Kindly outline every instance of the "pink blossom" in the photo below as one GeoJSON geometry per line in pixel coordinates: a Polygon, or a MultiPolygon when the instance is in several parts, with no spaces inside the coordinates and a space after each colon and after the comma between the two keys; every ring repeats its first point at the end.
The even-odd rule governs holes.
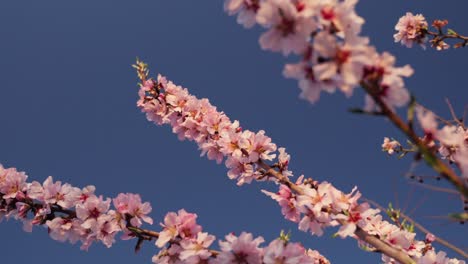
{"type": "Polygon", "coordinates": [[[226,166],[229,170],[227,174],[230,179],[237,179],[237,185],[240,186],[244,184],[245,183],[250,183],[260,175],[254,170],[254,166],[252,164],[240,162],[239,160],[233,157],[229,157],[226,161],[225,164],[226,166]]]}
{"type": "Polygon", "coordinates": [[[333,202],[331,194],[330,196],[330,191],[332,187],[329,183],[325,182],[321,182],[316,188],[308,188],[306,187],[302,188],[303,194],[297,195],[297,201],[299,209],[303,212],[308,212],[310,209],[316,215],[322,214],[322,208],[328,207],[333,202]]]}
{"type": "Polygon", "coordinates": [[[255,17],[257,12],[260,7],[261,0],[225,0],[224,5],[224,9],[229,15],[233,15],[238,14],[237,18],[237,22],[247,28],[251,28],[255,25],[256,21],[255,17]]]}
{"type": "Polygon", "coordinates": [[[353,90],[359,83],[363,75],[364,66],[372,63],[371,56],[374,50],[368,46],[368,40],[360,37],[351,37],[344,43],[338,42],[336,37],[326,32],[320,32],[314,39],[314,55],[318,63],[313,66],[314,74],[318,80],[333,80],[344,93],[348,96],[352,95],[353,90]]]}
{"type": "Polygon", "coordinates": [[[425,29],[426,31],[428,25],[423,15],[419,14],[415,15],[407,11],[406,15],[401,17],[395,27],[398,32],[394,36],[395,42],[399,42],[409,48],[415,43],[420,44],[424,48],[426,48],[424,44],[427,40],[425,29]]]}
{"type": "Polygon", "coordinates": [[[0,195],[4,195],[1,197],[4,199],[11,199],[19,197],[24,196],[23,192],[27,186],[26,183],[27,175],[23,172],[18,172],[15,168],[5,169],[2,167],[0,167],[0,195]]]}
{"type": "Polygon", "coordinates": [[[182,209],[177,213],[171,212],[167,214],[164,219],[164,224],[160,223],[164,230],[160,234],[155,244],[159,247],[164,247],[165,244],[176,237],[179,236],[183,238],[194,238],[201,230],[201,226],[196,224],[197,214],[188,213],[182,209]]]}
{"type": "MultiPolygon", "coordinates": [[[[409,103],[410,97],[408,90],[406,88],[402,77],[410,77],[413,73],[413,69],[408,65],[401,67],[395,67],[395,57],[386,51],[381,54],[374,53],[372,64],[368,65],[364,68],[364,78],[372,83],[377,82],[379,86],[380,90],[378,94],[381,98],[390,108],[395,107],[401,107],[406,105],[409,103]]],[[[366,95],[366,101],[365,110],[372,111],[379,109],[375,104],[372,98],[368,95],[366,95]]]]}
{"type": "Polygon", "coordinates": [[[382,145],[382,150],[386,152],[391,155],[396,152],[399,152],[399,150],[401,147],[400,143],[399,142],[395,140],[391,140],[387,137],[384,137],[384,141],[382,145]]]}
{"type": "Polygon", "coordinates": [[[227,241],[220,241],[219,244],[221,248],[222,252],[216,257],[215,263],[219,264],[228,263],[238,263],[261,264],[262,262],[261,258],[262,254],[262,250],[258,246],[265,241],[262,237],[253,238],[252,234],[248,233],[242,232],[240,236],[238,237],[231,233],[225,237],[227,241]]]}
{"type": "Polygon", "coordinates": [[[282,213],[286,219],[287,219],[293,222],[299,222],[300,218],[300,213],[297,207],[297,203],[295,195],[292,192],[288,187],[284,185],[280,185],[278,193],[274,193],[263,190],[261,191],[272,198],[278,202],[281,208],[282,213]]]}
{"type": "Polygon", "coordinates": [[[179,256],[180,259],[185,261],[188,264],[197,264],[204,260],[207,260],[213,254],[209,250],[210,245],[212,244],[215,239],[214,235],[210,235],[207,233],[199,232],[196,237],[196,239],[190,239],[192,240],[184,239],[180,243],[182,250],[179,256]]]}
{"type": "Polygon", "coordinates": [[[264,251],[263,264],[276,264],[280,263],[289,264],[309,264],[314,262],[313,258],[306,254],[304,247],[298,243],[289,243],[280,239],[276,239],[269,244],[264,251]]]}
{"type": "Polygon", "coordinates": [[[266,49],[274,51],[280,51],[286,56],[292,52],[300,54],[306,50],[311,33],[316,29],[316,24],[312,19],[302,16],[292,2],[281,0],[265,0],[261,5],[257,15],[257,22],[263,26],[270,29],[262,35],[259,40],[262,49],[266,49]]]}
{"type": "Polygon", "coordinates": [[[346,214],[339,214],[333,218],[336,219],[344,220],[345,224],[342,225],[337,233],[340,237],[344,238],[348,236],[353,236],[358,226],[361,227],[365,226],[367,221],[375,216],[375,215],[381,211],[377,209],[371,209],[367,203],[364,203],[357,205],[350,209],[346,211],[346,214]]]}
{"type": "Polygon", "coordinates": [[[416,106],[415,109],[417,118],[422,128],[423,129],[428,141],[430,141],[436,137],[438,124],[435,117],[434,113],[428,110],[426,110],[422,107],[420,106],[416,106]]]}
{"type": "Polygon", "coordinates": [[[66,209],[74,207],[81,195],[81,189],[73,187],[69,184],[62,185],[61,181],[53,182],[53,178],[50,176],[44,181],[43,185],[44,191],[43,195],[43,199],[46,203],[51,204],[56,204],[66,209]]]}
{"type": "Polygon", "coordinates": [[[130,216],[130,222],[133,226],[137,227],[141,226],[143,221],[149,224],[153,224],[153,220],[147,216],[152,210],[151,206],[148,202],[142,203],[139,194],[125,193],[127,194],[120,193],[117,197],[113,199],[114,206],[120,214],[130,216]]]}
{"type": "Polygon", "coordinates": [[[162,264],[185,264],[184,261],[180,260],[179,257],[180,253],[182,250],[181,246],[177,244],[171,244],[169,248],[161,250],[158,254],[153,256],[152,261],[153,263],[162,264]]]}
{"type": "Polygon", "coordinates": [[[446,253],[442,251],[441,251],[436,254],[435,251],[432,250],[427,252],[426,253],[423,257],[419,259],[418,264],[448,264],[449,259],[447,258],[446,257],[446,253]]]}
{"type": "Polygon", "coordinates": [[[58,217],[55,218],[47,221],[46,224],[49,229],[49,235],[50,235],[52,239],[59,241],[64,242],[68,240],[75,242],[79,239],[73,228],[73,220],[64,218],[58,217]]]}
{"type": "Polygon", "coordinates": [[[348,0],[344,1],[332,0],[324,0],[320,1],[316,1],[319,2],[317,9],[320,10],[319,20],[322,26],[326,27],[326,30],[331,31],[336,31],[340,37],[355,35],[359,34],[364,23],[364,19],[358,16],[355,11],[355,6],[358,1],[356,0],[348,0]]]}
{"type": "Polygon", "coordinates": [[[283,71],[283,75],[287,78],[291,78],[299,80],[299,88],[301,89],[300,98],[307,100],[312,103],[315,103],[319,99],[321,91],[325,91],[331,93],[335,91],[337,86],[331,79],[325,80],[317,80],[313,71],[313,67],[306,62],[301,62],[296,64],[286,64],[283,71]]]}
{"type": "Polygon", "coordinates": [[[109,209],[111,200],[112,199],[108,198],[104,201],[102,196],[98,197],[94,196],[89,198],[82,204],[76,204],[76,215],[78,219],[84,221],[82,226],[87,229],[91,229],[97,224],[97,220],[101,215],[106,214],[109,209]]]}
{"type": "Polygon", "coordinates": [[[288,168],[289,163],[290,159],[290,155],[287,153],[286,154],[285,148],[279,148],[278,151],[279,152],[278,159],[278,167],[279,171],[283,176],[288,177],[293,176],[292,171],[289,171],[288,168]]]}
{"type": "Polygon", "coordinates": [[[107,213],[109,214],[102,215],[98,217],[95,224],[89,225],[96,239],[101,241],[105,245],[110,248],[115,241],[115,236],[121,229],[116,221],[115,215],[115,211],[112,210],[107,213]]]}
{"type": "Polygon", "coordinates": [[[435,235],[434,235],[431,233],[427,233],[426,236],[426,240],[429,244],[430,243],[434,242],[436,238],[435,235]]]}

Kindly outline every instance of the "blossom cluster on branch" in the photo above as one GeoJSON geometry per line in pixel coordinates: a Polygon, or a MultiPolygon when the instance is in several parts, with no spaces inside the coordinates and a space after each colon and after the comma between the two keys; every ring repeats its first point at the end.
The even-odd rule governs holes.
{"type": "Polygon", "coordinates": [[[425,17],[421,14],[414,15],[410,12],[408,12],[399,19],[395,27],[398,32],[394,34],[394,38],[395,42],[399,42],[409,48],[413,47],[413,44],[417,44],[425,49],[428,41],[432,44],[430,45],[438,50],[445,50],[450,48],[450,45],[444,41],[451,38],[460,41],[454,45],[455,48],[459,48],[468,46],[468,37],[459,34],[452,29],[448,29],[446,33],[443,29],[447,26],[448,22],[447,20],[434,20],[431,26],[437,31],[430,31],[425,17]],[[429,40],[430,36],[433,39],[429,40]]]}
{"type": "MultiPolygon", "coordinates": [[[[437,120],[436,116],[433,112],[418,105],[415,109],[417,119],[423,131],[423,136],[421,139],[433,152],[437,152],[441,158],[456,166],[461,171],[461,176],[465,181],[468,180],[468,130],[460,120],[455,120],[451,122],[443,120],[444,125],[439,129],[440,124],[437,120]]],[[[396,140],[391,140],[386,137],[382,145],[382,149],[389,154],[398,153],[402,153],[404,155],[409,152],[414,152],[417,150],[413,147],[404,149],[402,144],[396,140]]]]}
{"type": "Polygon", "coordinates": [[[152,225],[153,221],[148,215],[152,209],[148,202],[142,203],[139,194],[121,193],[114,199],[106,198],[94,194],[95,186],[88,186],[82,189],[74,187],[67,183],[63,184],[59,181],[54,181],[50,175],[42,184],[36,181],[27,182],[27,175],[23,172],[19,172],[14,168],[5,168],[0,165],[0,219],[13,217],[23,221],[25,231],[32,231],[33,225],[44,225],[48,227],[51,238],[63,242],[67,241],[74,243],[81,241],[83,250],[87,250],[93,242],[101,242],[109,248],[114,243],[116,234],[123,232],[123,239],[129,239],[135,236],[128,228],[138,228],[145,222],[152,225]],[[116,210],[110,209],[112,203],[116,210]],[[27,218],[31,214],[33,218],[27,218]]]}
{"type": "MultiPolygon", "coordinates": [[[[299,229],[319,236],[323,234],[323,228],[340,225],[337,235],[344,238],[349,236],[357,238],[366,248],[384,253],[382,260],[386,263],[429,263],[430,256],[437,255],[429,241],[417,241],[414,233],[383,220],[377,209],[373,209],[366,203],[357,202],[361,195],[356,188],[347,194],[337,189],[327,182],[320,182],[300,176],[294,183],[289,178],[293,174],[288,168],[290,157],[283,148],[279,148],[266,136],[264,131],[254,132],[242,129],[238,121],[231,121],[224,113],[219,111],[205,99],[199,99],[189,93],[187,89],[177,85],[160,75],[156,79],[148,78],[149,71],[145,63],[138,60],[135,66],[141,82],[137,104],[146,115],[147,119],[159,125],[168,124],[181,140],[195,141],[204,155],[220,164],[224,159],[228,172],[228,177],[237,181],[238,186],[255,180],[262,181],[269,180],[279,185],[279,193],[264,192],[279,203],[285,218],[299,224],[299,229]]],[[[465,263],[459,260],[446,258],[445,263],[465,263]]]]}
{"type": "Polygon", "coordinates": [[[13,218],[22,221],[25,231],[31,232],[33,227],[42,225],[47,227],[50,237],[56,241],[75,243],[79,241],[82,243],[81,249],[86,250],[95,242],[100,242],[109,248],[114,244],[116,235],[122,233],[121,239],[138,239],[136,247],[137,252],[144,241],[155,240],[155,244],[160,250],[153,258],[153,263],[196,264],[223,264],[238,263],[261,264],[275,264],[282,261],[300,264],[326,264],[330,262],[317,251],[305,248],[299,243],[290,242],[288,235],[283,235],[271,242],[266,246],[260,246],[265,240],[261,237],[253,238],[252,234],[243,232],[238,236],[231,234],[227,235],[224,240],[219,241],[221,252],[210,249],[216,237],[202,231],[202,227],[196,223],[197,215],[181,209],[178,213],[172,212],[168,213],[161,224],[163,228],[162,232],[157,232],[141,228],[143,223],[152,224],[153,220],[148,215],[152,209],[148,202],[142,203],[139,194],[121,193],[114,199],[95,196],[95,186],[88,186],[81,189],[59,181],[55,181],[49,176],[42,184],[36,181],[27,182],[27,175],[23,172],[19,172],[14,168],[5,168],[0,164],[0,220],[13,218]],[[110,209],[112,203],[115,209],[110,209]]]}
{"type": "MultiPolygon", "coordinates": [[[[322,91],[331,93],[338,89],[348,96],[352,95],[355,88],[363,82],[378,83],[378,88],[375,92],[390,106],[399,107],[406,105],[409,101],[410,97],[402,78],[412,75],[413,71],[411,66],[395,67],[395,58],[387,52],[379,54],[374,47],[369,44],[368,38],[360,36],[361,28],[365,20],[356,14],[355,7],[357,0],[252,0],[247,1],[233,0],[225,0],[225,10],[231,15],[238,14],[238,22],[249,28],[257,23],[268,30],[260,36],[259,40],[261,48],[277,52],[281,52],[285,55],[292,53],[299,55],[301,59],[298,63],[285,65],[283,73],[285,77],[298,80],[301,91],[301,97],[313,103],[317,101],[322,91]]],[[[367,95],[365,109],[372,112],[376,107],[371,97],[367,95]]]]}
{"type": "MultiPolygon", "coordinates": [[[[406,133],[430,166],[440,173],[441,177],[452,183],[464,197],[468,199],[468,183],[458,176],[452,168],[437,157],[428,145],[418,137],[412,127],[408,125],[394,112],[394,108],[413,104],[415,99],[411,97],[405,86],[403,78],[412,75],[413,71],[409,65],[402,67],[395,67],[395,57],[388,52],[378,53],[365,37],[360,36],[363,19],[356,14],[355,9],[358,0],[251,0],[247,1],[233,0],[225,0],[224,9],[230,15],[238,14],[238,22],[248,28],[258,24],[268,29],[259,38],[260,45],[263,49],[286,54],[295,53],[301,57],[301,62],[294,64],[286,64],[283,73],[285,77],[298,79],[302,97],[313,103],[319,99],[321,91],[334,92],[337,88],[348,96],[352,95],[355,88],[361,86],[367,94],[364,108],[354,112],[386,116],[401,130],[406,133]]],[[[410,17],[402,18],[397,26],[399,32],[394,36],[406,43],[423,42],[423,38],[417,33],[427,27],[422,16],[410,17]]],[[[439,29],[447,23],[435,23],[439,29]]],[[[466,171],[463,157],[462,168],[466,171]]],[[[459,154],[465,156],[461,149],[459,154]]]]}
{"type": "MultiPolygon", "coordinates": [[[[462,123],[448,124],[440,129],[433,113],[421,107],[415,106],[402,78],[414,74],[411,66],[395,67],[395,56],[385,52],[379,54],[366,37],[359,36],[364,20],[355,13],[356,0],[225,0],[224,8],[229,15],[237,15],[237,21],[248,29],[258,24],[267,30],[258,38],[261,48],[286,55],[295,54],[301,58],[299,62],[284,65],[283,76],[298,80],[302,98],[314,103],[318,100],[322,91],[331,93],[339,90],[350,97],[360,85],[367,94],[362,112],[385,116],[411,138],[414,149],[406,150],[398,141],[385,138],[382,148],[390,154],[409,151],[418,152],[441,175],[454,184],[462,195],[468,198],[468,131],[462,123]],[[425,137],[418,137],[413,128],[412,119],[405,122],[394,113],[394,107],[413,106],[425,137]],[[435,157],[435,153],[454,164],[462,174],[462,181],[446,163],[435,157]]],[[[361,194],[356,187],[349,193],[341,192],[330,183],[301,176],[292,181],[293,172],[289,170],[290,156],[283,148],[279,148],[263,130],[256,132],[243,129],[238,121],[233,121],[206,99],[199,99],[189,93],[187,89],[177,85],[160,75],[155,79],[151,78],[146,64],[138,60],[135,66],[141,82],[137,104],[146,115],[147,119],[159,125],[168,124],[180,139],[196,142],[203,155],[227,166],[229,179],[236,180],[238,186],[257,181],[272,181],[278,186],[278,192],[262,191],[278,203],[285,218],[297,224],[300,230],[321,236],[327,227],[339,227],[334,236],[355,238],[364,250],[381,253],[383,263],[460,264],[466,261],[447,257],[445,252],[435,250],[432,244],[434,237],[429,233],[424,240],[418,240],[413,230],[404,225],[396,225],[384,220],[379,210],[360,200],[361,194]]],[[[239,263],[260,264],[294,263],[301,264],[325,264],[329,261],[314,250],[306,250],[301,244],[289,242],[288,236],[283,236],[262,247],[264,239],[243,231],[238,237],[232,233],[219,242],[220,252],[211,248],[216,237],[204,231],[196,221],[197,215],[181,210],[166,215],[160,232],[142,229],[143,222],[150,224],[154,222],[148,215],[152,209],[149,203],[143,203],[138,194],[122,193],[113,199],[95,195],[94,185],[80,189],[48,177],[42,184],[35,181],[28,183],[26,174],[13,168],[6,169],[0,165],[0,220],[13,218],[23,221],[25,231],[32,231],[33,226],[46,226],[52,239],[74,243],[80,241],[82,249],[87,250],[95,241],[111,248],[117,234],[122,233],[122,239],[137,239],[136,250],[146,241],[154,240],[159,252],[152,259],[154,263],[223,264],[239,263]]],[[[407,13],[396,25],[395,41],[410,47],[415,43],[423,46],[432,35],[431,45],[439,49],[449,48],[444,39],[462,39],[456,46],[466,46],[468,39],[451,30],[446,34],[441,30],[447,25],[446,21],[437,20],[431,25],[439,31],[431,33],[423,16],[407,13]]]]}

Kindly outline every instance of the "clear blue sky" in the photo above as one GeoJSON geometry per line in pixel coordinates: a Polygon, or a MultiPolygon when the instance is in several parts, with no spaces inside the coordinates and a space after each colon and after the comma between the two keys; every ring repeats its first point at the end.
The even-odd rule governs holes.
{"type": "MultiPolygon", "coordinates": [[[[153,72],[161,72],[199,97],[206,97],[233,119],[239,119],[244,128],[254,130],[264,129],[278,145],[285,147],[292,157],[291,166],[295,174],[330,181],[343,190],[349,190],[357,184],[365,196],[383,204],[398,203],[435,233],[466,247],[466,227],[428,216],[454,212],[461,207],[456,199],[409,185],[403,176],[410,166],[409,159],[401,161],[388,157],[379,150],[384,135],[405,139],[384,119],[352,115],[345,109],[363,105],[363,93],[358,90],[350,100],[340,94],[324,95],[315,106],[298,99],[299,90],[295,81],[284,79],[281,74],[284,63],[295,59],[259,50],[258,41],[261,29],[245,30],[222,11],[222,1],[103,0],[99,1],[17,0],[0,3],[0,163],[27,171],[30,180],[42,181],[48,176],[81,187],[93,183],[97,188],[97,193],[112,197],[121,192],[136,192],[153,205],[153,218],[157,224],[167,212],[184,208],[199,215],[199,222],[205,230],[221,238],[229,232],[249,231],[270,241],[283,229],[292,231],[293,239],[318,250],[335,263],[378,263],[381,256],[360,251],[353,240],[332,239],[333,230],[329,230],[322,238],[311,237],[284,220],[276,203],[262,194],[259,189],[273,190],[273,185],[253,184],[240,188],[227,178],[225,168],[200,156],[196,146],[188,142],[179,142],[168,127],[157,127],[147,122],[135,105],[137,98],[136,76],[131,66],[137,56],[149,63],[153,72]]],[[[411,64],[416,73],[406,84],[422,103],[444,116],[449,116],[443,98],[449,98],[459,113],[467,103],[466,73],[468,68],[468,49],[439,52],[417,48],[407,49],[393,42],[393,28],[398,18],[407,11],[424,14],[428,19],[443,18],[449,19],[451,27],[468,34],[466,13],[468,1],[408,1],[404,0],[382,1],[361,0],[357,10],[366,20],[364,32],[379,51],[389,51],[397,56],[400,65],[411,64]]],[[[133,242],[119,242],[110,249],[94,244],[87,253],[79,250],[79,246],[56,242],[49,238],[45,229],[36,227],[32,234],[25,233],[16,221],[0,223],[0,241],[1,263],[9,264],[44,263],[148,263],[157,251],[152,243],[146,243],[138,256],[133,253],[133,242]]],[[[427,174],[422,164],[418,171],[427,174]]]]}

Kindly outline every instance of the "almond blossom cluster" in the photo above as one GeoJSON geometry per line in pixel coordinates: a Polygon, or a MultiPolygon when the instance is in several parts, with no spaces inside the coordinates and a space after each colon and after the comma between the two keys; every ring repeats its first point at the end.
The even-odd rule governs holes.
{"type": "MultiPolygon", "coordinates": [[[[285,77],[298,80],[301,91],[300,97],[314,103],[318,100],[322,91],[331,93],[338,89],[348,96],[352,95],[355,88],[359,86],[364,82],[371,83],[375,86],[375,93],[385,101],[389,106],[400,107],[408,103],[410,98],[402,78],[412,75],[413,71],[410,66],[400,67],[395,67],[395,58],[389,53],[378,54],[374,47],[370,46],[367,38],[359,36],[364,20],[356,14],[355,9],[358,0],[258,0],[252,1],[226,0],[224,8],[229,15],[238,15],[238,22],[248,28],[258,24],[268,30],[260,36],[259,42],[262,49],[280,52],[284,55],[297,54],[302,58],[298,63],[285,65],[283,73],[285,77]]],[[[365,109],[371,111],[377,108],[369,95],[366,99],[365,109]]]]}
{"type": "Polygon", "coordinates": [[[95,186],[88,186],[82,189],[74,187],[67,183],[63,184],[59,181],[54,181],[50,176],[41,184],[35,181],[27,182],[27,175],[23,172],[19,172],[14,168],[5,168],[0,165],[0,220],[13,218],[24,222],[24,230],[31,232],[33,226],[47,226],[50,237],[57,241],[74,243],[81,241],[83,250],[87,250],[93,242],[100,242],[108,247],[112,246],[118,233],[122,233],[121,239],[139,238],[139,243],[145,240],[156,240],[156,246],[162,250],[152,258],[154,263],[194,264],[201,263],[218,264],[245,263],[274,264],[283,262],[301,264],[326,264],[330,262],[315,250],[306,249],[299,243],[289,242],[289,238],[281,237],[273,241],[269,245],[264,247],[259,246],[265,241],[261,236],[253,239],[252,234],[243,232],[238,237],[233,234],[226,235],[226,241],[219,241],[220,251],[215,251],[209,248],[215,240],[214,236],[202,231],[202,227],[196,223],[197,215],[180,209],[178,213],[170,212],[165,216],[162,231],[158,233],[140,228],[143,223],[153,224],[153,220],[148,216],[152,208],[148,202],[142,203],[139,194],[121,193],[114,199],[99,197],[94,194],[95,186]],[[112,202],[115,210],[109,210],[112,202]]]}
{"type": "MultiPolygon", "coordinates": [[[[361,230],[376,237],[411,257],[415,260],[419,259],[432,249],[431,245],[415,239],[416,234],[382,220],[379,210],[371,208],[368,203],[359,203],[360,194],[355,187],[350,194],[345,194],[326,182],[318,182],[311,179],[305,179],[302,175],[294,184],[288,179],[293,174],[288,169],[290,158],[283,147],[278,149],[270,138],[266,136],[264,131],[255,132],[241,129],[238,121],[231,122],[229,118],[209,103],[208,99],[199,99],[189,93],[187,89],[176,85],[159,74],[156,80],[148,77],[147,65],[139,61],[134,66],[137,70],[141,82],[137,104],[146,115],[147,119],[159,125],[166,124],[171,125],[173,132],[177,134],[180,140],[196,141],[203,155],[220,163],[224,160],[226,166],[229,170],[228,177],[237,180],[238,185],[249,183],[253,180],[271,180],[279,185],[279,193],[264,192],[279,203],[285,218],[298,224],[300,230],[321,236],[325,227],[340,226],[337,235],[343,238],[351,236],[364,243],[356,233],[361,230]]],[[[394,259],[383,256],[384,263],[396,263],[394,259]]],[[[177,235],[176,228],[169,228],[169,233],[177,235]]]]}
{"type": "MultiPolygon", "coordinates": [[[[233,122],[222,112],[217,111],[216,107],[212,106],[207,99],[199,99],[189,94],[187,90],[169,81],[159,74],[157,80],[149,79],[142,79],[143,83],[139,92],[140,98],[137,104],[147,115],[148,120],[154,122],[159,125],[164,124],[170,124],[181,141],[186,139],[197,143],[203,155],[207,156],[211,160],[216,160],[218,164],[225,160],[225,164],[229,170],[228,175],[230,179],[236,179],[238,185],[251,182],[255,179],[262,179],[265,175],[260,169],[258,162],[262,160],[272,161],[276,156],[275,152],[277,148],[270,138],[266,136],[264,131],[254,132],[247,130],[242,130],[237,120],[233,122]]],[[[289,157],[281,148],[277,166],[281,167],[286,177],[290,175],[287,169],[289,157]]]]}
{"type": "MultiPolygon", "coordinates": [[[[382,216],[378,214],[380,210],[371,208],[368,203],[358,203],[361,194],[354,188],[350,194],[345,194],[337,189],[327,182],[318,183],[313,181],[304,180],[302,175],[295,183],[302,191],[298,194],[285,185],[280,185],[278,193],[262,191],[278,202],[286,219],[298,223],[299,229],[320,236],[324,233],[323,229],[330,226],[335,226],[342,225],[335,234],[343,238],[350,236],[356,238],[361,246],[369,250],[376,250],[373,246],[360,240],[355,233],[358,228],[371,235],[375,236],[394,248],[404,252],[419,264],[445,263],[444,264],[466,263],[457,259],[450,259],[446,257],[446,253],[442,251],[437,253],[431,244],[434,240],[428,240],[420,241],[416,239],[416,234],[410,230],[395,225],[387,221],[383,220],[382,216]],[[434,262],[435,258],[432,256],[444,256],[439,262],[434,262]]],[[[382,253],[382,261],[385,263],[401,263],[394,259],[382,253]]]]}
{"type": "Polygon", "coordinates": [[[184,263],[191,264],[203,263],[216,264],[234,264],[238,263],[261,264],[291,263],[298,264],[326,264],[330,262],[316,251],[310,249],[306,250],[300,243],[293,243],[288,241],[288,239],[280,238],[272,241],[269,245],[264,247],[260,246],[265,240],[261,237],[254,238],[252,234],[243,232],[238,236],[232,233],[226,236],[224,241],[219,241],[220,251],[209,250],[215,239],[214,236],[202,231],[202,227],[196,223],[197,214],[188,213],[184,210],[179,210],[177,213],[173,212],[167,214],[162,224],[163,230],[159,235],[156,244],[161,250],[158,254],[153,257],[153,263],[174,264],[184,263]]]}
{"type": "Polygon", "coordinates": [[[50,175],[42,184],[36,181],[27,182],[27,175],[23,172],[19,172],[14,168],[5,168],[0,165],[0,221],[4,218],[13,218],[23,221],[25,231],[32,231],[33,226],[42,225],[47,226],[51,238],[63,242],[68,241],[75,244],[79,240],[82,244],[81,249],[87,250],[93,242],[100,242],[110,248],[115,241],[115,236],[120,232],[124,233],[123,239],[135,237],[128,227],[140,227],[144,221],[152,225],[152,219],[147,215],[152,211],[149,202],[142,203],[140,196],[136,194],[126,193],[119,194],[115,199],[105,198],[94,194],[95,186],[88,186],[82,189],[74,187],[67,183],[63,184],[59,181],[54,181],[50,175]],[[115,210],[110,209],[111,203],[113,203],[115,210]],[[29,214],[33,218],[28,218],[29,214]]]}
{"type": "Polygon", "coordinates": [[[437,19],[433,21],[431,25],[436,31],[429,30],[428,23],[422,14],[413,15],[411,12],[407,12],[404,16],[401,17],[395,27],[396,32],[394,35],[395,42],[399,42],[409,48],[410,48],[415,44],[419,44],[424,50],[426,47],[426,43],[430,42],[431,46],[439,50],[445,50],[450,48],[450,45],[444,41],[450,39],[457,40],[460,41],[452,46],[455,48],[459,48],[468,46],[468,37],[463,36],[451,29],[448,29],[445,33],[444,27],[448,25],[448,20],[441,20],[437,19]]]}
{"type": "Polygon", "coordinates": [[[386,152],[391,155],[395,153],[401,152],[400,151],[402,147],[401,144],[397,141],[392,139],[391,141],[388,137],[385,137],[382,146],[382,150],[386,152]]]}
{"type": "Polygon", "coordinates": [[[425,48],[425,43],[428,39],[427,34],[428,24],[425,18],[422,14],[413,15],[411,12],[407,12],[406,15],[402,16],[399,20],[395,27],[398,32],[394,34],[394,38],[395,42],[399,42],[409,48],[411,48],[414,44],[418,44],[425,48]]]}
{"type": "MultiPolygon", "coordinates": [[[[426,109],[419,105],[415,106],[416,117],[423,132],[422,142],[431,150],[438,153],[442,159],[446,160],[450,163],[455,165],[462,173],[462,177],[468,180],[468,130],[462,122],[452,122],[446,121],[444,126],[439,129],[439,123],[435,115],[432,111],[426,109]]],[[[382,146],[383,151],[385,151],[390,154],[397,153],[403,151],[416,151],[416,149],[405,150],[398,141],[385,137],[382,146]]]]}
{"type": "Polygon", "coordinates": [[[425,143],[434,148],[437,148],[438,153],[445,159],[456,165],[462,173],[462,177],[464,177],[465,181],[468,180],[468,130],[462,123],[454,124],[448,124],[439,129],[439,125],[433,112],[427,110],[419,106],[416,109],[417,118],[424,132],[424,139],[425,143]]]}

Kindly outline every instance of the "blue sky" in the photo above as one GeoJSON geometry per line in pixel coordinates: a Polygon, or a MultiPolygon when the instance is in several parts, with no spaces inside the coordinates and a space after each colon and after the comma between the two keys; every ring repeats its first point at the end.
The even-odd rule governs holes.
{"type": "MultiPolygon", "coordinates": [[[[226,177],[226,168],[200,157],[196,145],[188,142],[179,142],[168,127],[158,127],[149,123],[136,107],[137,93],[136,76],[131,66],[137,56],[149,63],[153,73],[160,72],[200,98],[205,97],[234,120],[240,120],[243,127],[254,131],[262,129],[280,146],[285,147],[292,157],[291,166],[295,174],[330,181],[345,192],[357,184],[365,196],[382,204],[396,203],[435,233],[466,248],[466,226],[428,217],[460,210],[460,204],[455,197],[428,191],[410,184],[403,176],[410,168],[410,158],[398,161],[379,151],[383,136],[404,137],[386,121],[380,118],[352,115],[345,110],[363,104],[363,93],[357,89],[353,98],[347,99],[341,94],[324,95],[315,106],[298,99],[299,90],[294,81],[283,78],[281,73],[284,62],[296,60],[261,50],[257,42],[262,29],[246,30],[223,12],[221,1],[103,0],[99,1],[17,0],[0,3],[0,125],[0,164],[26,171],[30,180],[43,181],[48,175],[76,186],[95,185],[99,194],[112,197],[121,192],[139,192],[144,200],[152,202],[154,219],[157,224],[167,212],[184,208],[199,215],[199,222],[205,230],[221,238],[230,232],[248,231],[265,237],[267,241],[274,239],[282,229],[292,231],[293,239],[318,250],[335,263],[378,263],[381,256],[360,251],[353,240],[332,239],[333,230],[329,230],[322,238],[311,237],[284,220],[276,203],[262,194],[261,189],[274,190],[273,185],[255,184],[238,187],[226,177]]],[[[468,66],[467,49],[439,52],[417,48],[407,49],[393,42],[393,28],[398,18],[406,12],[423,13],[427,19],[444,18],[449,20],[451,28],[467,33],[466,13],[468,1],[379,1],[361,0],[357,12],[367,20],[363,30],[379,51],[388,51],[397,56],[398,65],[411,64],[416,74],[405,82],[421,103],[447,117],[449,113],[444,101],[448,97],[459,114],[467,103],[468,94],[465,77],[468,66]]],[[[45,229],[37,227],[32,234],[24,233],[16,221],[0,223],[2,263],[89,263],[148,263],[157,251],[152,243],[146,243],[138,255],[133,254],[133,242],[119,242],[110,249],[94,244],[88,252],[79,251],[79,246],[56,242],[49,238],[45,229]]],[[[417,170],[424,174],[432,173],[420,165],[417,170]]]]}

